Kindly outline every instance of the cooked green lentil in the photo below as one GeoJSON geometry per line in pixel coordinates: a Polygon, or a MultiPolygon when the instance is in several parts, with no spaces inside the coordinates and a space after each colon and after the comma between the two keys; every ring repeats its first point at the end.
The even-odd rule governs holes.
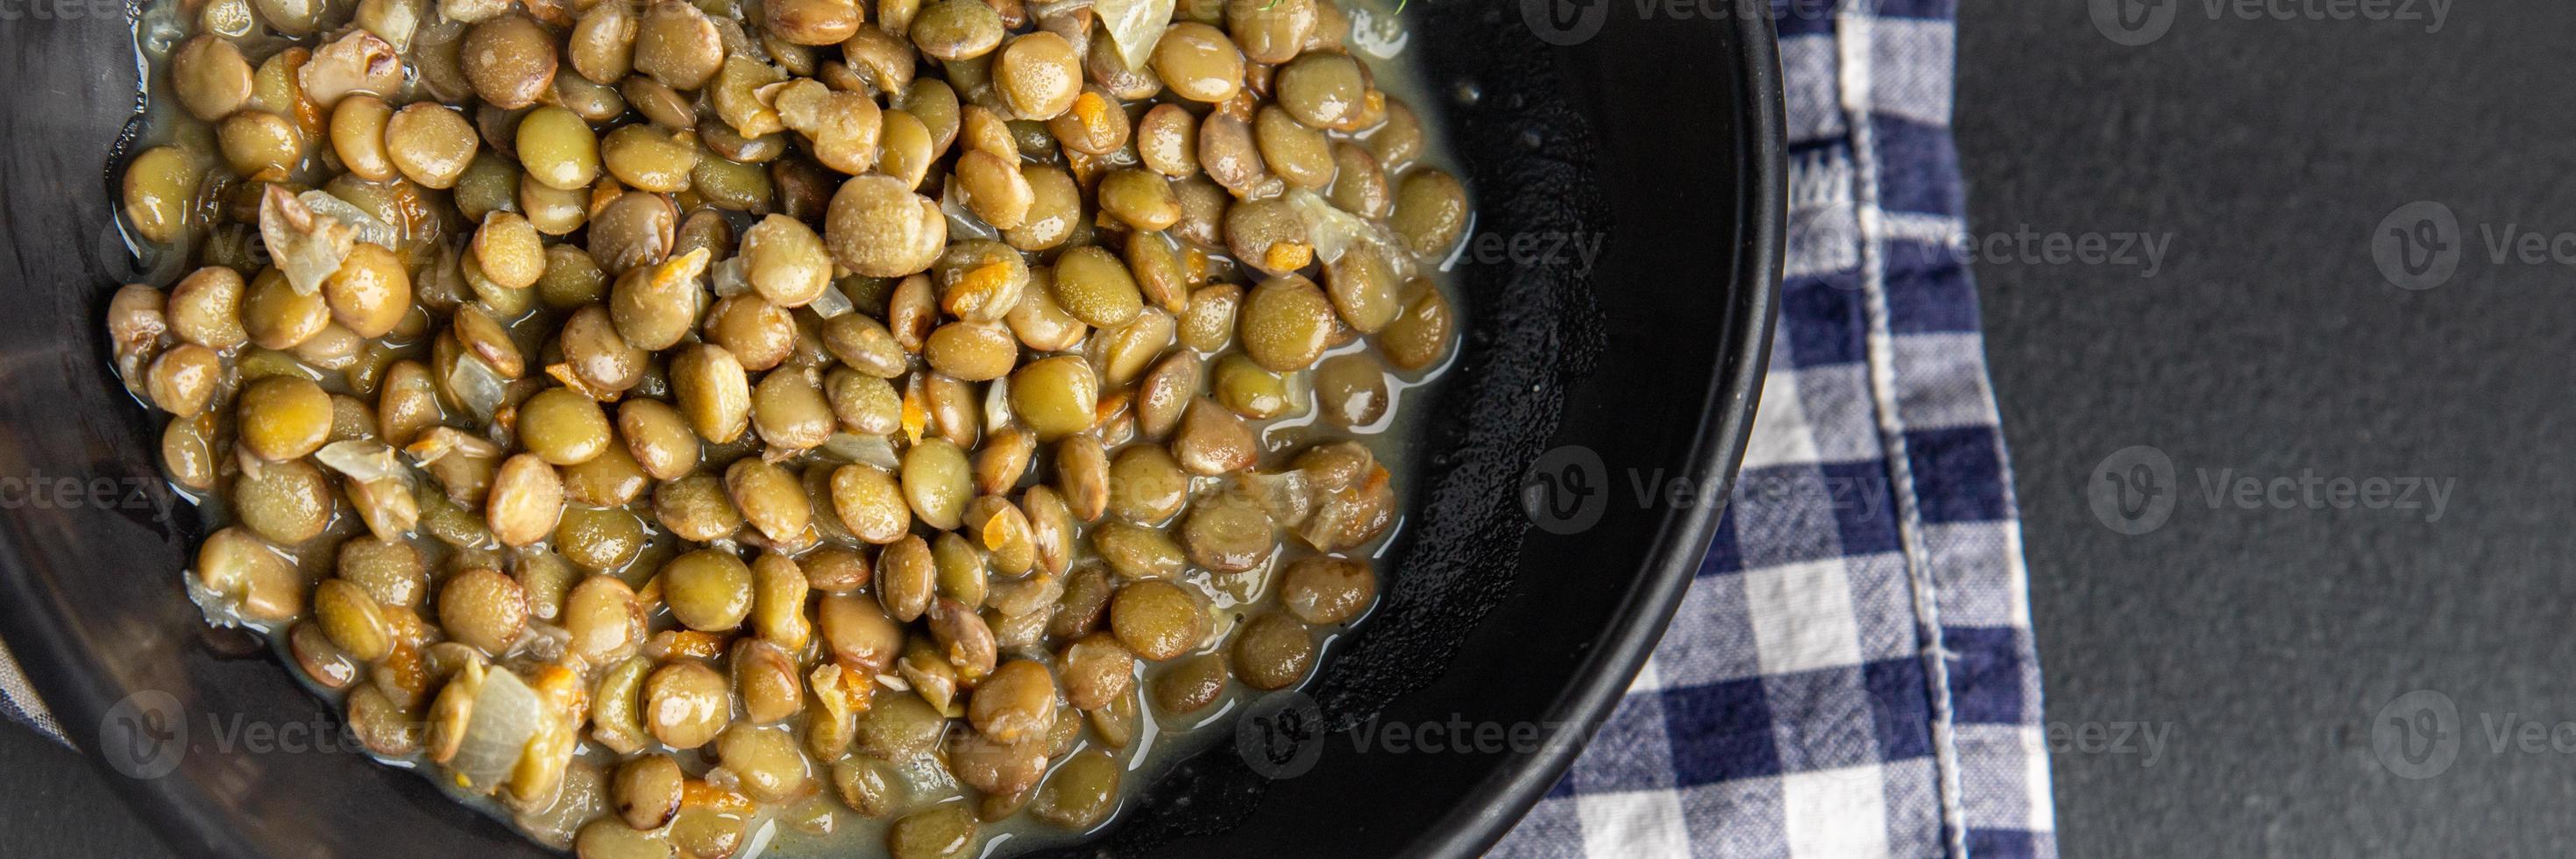
{"type": "Polygon", "coordinates": [[[1333,634],[1368,615],[1381,587],[1370,556],[1398,514],[1388,468],[1363,444],[1456,347],[1460,319],[1435,274],[1472,222],[1466,186],[1440,166],[1420,118],[1344,46],[1350,21],[1328,0],[1195,3],[1126,37],[1084,5],[965,0],[772,0],[748,17],[719,3],[358,2],[352,26],[301,0],[214,0],[163,53],[167,133],[125,165],[120,203],[133,232],[197,263],[170,287],[126,286],[108,308],[115,366],[141,402],[167,415],[160,448],[173,481],[225,504],[189,575],[202,606],[270,632],[379,756],[416,756],[462,793],[492,797],[533,840],[586,857],[738,855],[769,820],[864,833],[895,857],[968,856],[1031,825],[1087,833],[1118,812],[1150,735],[1195,732],[1225,696],[1296,686],[1317,671],[1333,634]]]}

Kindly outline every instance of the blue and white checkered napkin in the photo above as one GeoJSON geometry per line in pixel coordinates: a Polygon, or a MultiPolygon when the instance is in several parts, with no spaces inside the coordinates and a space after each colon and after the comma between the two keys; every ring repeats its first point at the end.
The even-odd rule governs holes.
{"type": "MultiPolygon", "coordinates": [[[[1615,713],[1571,771],[1495,852],[1496,856],[1625,859],[1696,856],[1891,857],[2054,857],[2053,815],[2016,507],[1984,363],[1974,288],[1962,259],[1964,197],[1951,138],[1954,0],[1846,0],[1831,14],[1806,14],[1807,0],[1778,0],[1793,158],[1788,268],[1771,368],[1737,490],[1712,549],[1665,638],[1615,713]]],[[[61,736],[1,650],[0,713],[61,736]]]]}
{"type": "Polygon", "coordinates": [[[1738,485],[1711,550],[1663,640],[1611,718],[1568,774],[1496,850],[1494,856],[1647,859],[1666,857],[2054,857],[2053,812],[2017,511],[1983,356],[1975,291],[1962,257],[1964,201],[1951,135],[1954,0],[1845,0],[1835,12],[1780,11],[1792,154],[1789,254],[1772,362],[1738,485]]]}

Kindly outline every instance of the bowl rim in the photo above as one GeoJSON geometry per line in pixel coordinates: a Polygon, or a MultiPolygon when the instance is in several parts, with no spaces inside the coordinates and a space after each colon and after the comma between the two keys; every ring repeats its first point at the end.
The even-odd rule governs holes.
{"type": "MultiPolygon", "coordinates": [[[[1738,328],[1728,333],[1735,347],[1712,375],[1700,409],[1704,418],[1689,447],[1689,480],[1729,500],[1767,372],[1780,290],[1784,275],[1787,205],[1787,120],[1775,22],[1768,13],[1714,16],[1733,24],[1729,37],[1742,46],[1733,59],[1739,102],[1748,107],[1738,131],[1746,178],[1734,201],[1746,217],[1728,281],[1735,287],[1729,303],[1738,328]]],[[[1583,726],[1583,742],[1550,743],[1512,763],[1457,802],[1453,811],[1416,843],[1416,855],[1453,859],[1481,856],[1510,832],[1568,770],[1621,699],[1662,638],[1704,559],[1726,506],[1722,503],[1690,509],[1668,509],[1660,522],[1638,586],[1631,589],[1622,614],[1636,619],[1603,636],[1602,671],[1591,673],[1559,698],[1560,719],[1583,726]]]]}
{"type": "MultiPolygon", "coordinates": [[[[1747,180],[1732,197],[1745,218],[1729,279],[1732,289],[1728,304],[1738,328],[1725,333],[1734,345],[1709,381],[1699,413],[1705,416],[1688,447],[1689,478],[1726,498],[1742,455],[1767,366],[1785,253],[1787,152],[1785,104],[1774,24],[1767,14],[1717,16],[1731,24],[1737,103],[1747,106],[1736,134],[1747,180]]],[[[1407,851],[1428,857],[1477,857],[1507,834],[1569,768],[1660,641],[1704,557],[1724,507],[1668,510],[1660,521],[1638,585],[1630,590],[1620,614],[1633,619],[1602,636],[1601,671],[1591,673],[1559,697],[1558,711],[1585,728],[1585,743],[1551,743],[1509,764],[1452,805],[1454,809],[1407,851]]],[[[57,603],[24,567],[24,547],[6,527],[0,532],[0,617],[21,667],[70,743],[164,842],[183,855],[238,852],[243,842],[188,780],[123,778],[106,759],[100,742],[102,721],[121,699],[96,657],[71,644],[77,639],[57,603]]]]}

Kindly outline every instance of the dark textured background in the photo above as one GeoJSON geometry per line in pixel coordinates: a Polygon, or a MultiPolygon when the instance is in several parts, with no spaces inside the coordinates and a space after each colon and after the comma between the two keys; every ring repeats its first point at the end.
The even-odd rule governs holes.
{"type": "MultiPolygon", "coordinates": [[[[2576,232],[2576,108],[2563,34],[2576,31],[2576,4],[2460,2],[2433,34],[2428,22],[2211,19],[2200,0],[2180,0],[2172,29],[2150,45],[2124,48],[2095,31],[2079,2],[1964,0],[1957,135],[1967,163],[1977,233],[2171,235],[2163,268],[1979,257],[1995,382],[2018,473],[2050,720],[2066,731],[2053,759],[2062,850],[2068,857],[2442,855],[2555,856],[2576,852],[2576,727],[2546,732],[2535,750],[2491,740],[2491,729],[2576,721],[2576,586],[2562,571],[2576,554],[2576,458],[2567,455],[2576,265],[2493,263],[2480,246],[2482,227],[2576,232]],[[2200,479],[2230,475],[2452,479],[2445,511],[2249,509],[2207,503],[2200,479]],[[2372,264],[2368,234],[2402,203],[2437,199],[2458,213],[2467,257],[2450,283],[2418,293],[2394,289],[2372,264]],[[2098,523],[2081,493],[2106,455],[2149,444],[2172,458],[2179,504],[2161,529],[2127,538],[2098,523]],[[2452,700],[2455,761],[2428,779],[2401,779],[2380,763],[2371,736],[2406,738],[2378,717],[2383,703],[2420,688],[2452,700]],[[2087,726],[2112,739],[2136,725],[2167,737],[2159,756],[2082,741],[2087,726]]],[[[0,806],[0,855],[142,857],[162,852],[79,759],[23,731],[0,729],[0,769],[14,786],[0,806]]]]}
{"type": "Polygon", "coordinates": [[[2576,4],[2460,2],[2435,34],[2425,22],[2211,20],[2199,0],[2183,0],[2171,31],[2145,47],[2121,47],[2094,30],[2081,3],[1968,0],[1962,17],[1959,130],[1978,230],[2172,234],[2170,257],[2152,279],[2120,266],[1980,261],[1987,343],[2026,518],[2026,542],[2051,721],[2075,728],[2142,722],[2171,732],[2161,760],[2068,742],[2053,758],[2065,856],[2565,856],[2576,839],[2576,725],[2532,751],[2491,741],[2490,727],[2576,720],[2576,637],[2570,635],[2576,458],[2568,453],[2576,266],[2492,263],[2481,247],[2480,226],[2576,232],[2576,115],[2563,36],[2576,30],[2576,4]],[[2425,511],[2212,508],[2199,480],[2226,471],[2259,476],[2455,479],[2455,492],[2438,522],[2425,511]],[[2451,282],[2419,293],[2391,287],[2371,261],[2368,234],[2397,207],[2426,198],[2455,209],[2469,250],[2451,282]],[[2098,523],[2081,495],[2098,462],[2128,445],[2155,445],[2172,458],[2181,499],[2162,529],[2127,538],[2098,523]],[[2397,778],[2372,751],[2372,733],[2403,739],[2378,708],[2413,689],[2431,689],[2455,702],[2456,761],[2431,779],[2397,778]]]}

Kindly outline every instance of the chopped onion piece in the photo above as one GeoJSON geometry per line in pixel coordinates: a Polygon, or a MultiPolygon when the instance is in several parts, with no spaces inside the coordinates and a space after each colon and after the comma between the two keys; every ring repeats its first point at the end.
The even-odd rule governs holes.
{"type": "Polygon", "coordinates": [[[524,627],[524,633],[512,648],[516,652],[544,662],[554,662],[563,658],[570,648],[571,634],[566,628],[540,620],[529,620],[524,627]]]}
{"type": "Polygon", "coordinates": [[[369,440],[351,439],[326,445],[316,452],[315,456],[322,464],[338,471],[356,481],[367,482],[390,479],[407,479],[409,472],[397,459],[392,448],[381,443],[369,440]]]}
{"type": "Polygon", "coordinates": [[[409,533],[418,522],[419,508],[412,489],[411,471],[399,461],[392,448],[374,441],[346,440],[325,446],[314,455],[325,465],[350,477],[347,493],[353,506],[374,535],[381,539],[396,540],[409,533]]]}
{"type": "Polygon", "coordinates": [[[186,594],[192,602],[200,608],[209,625],[220,628],[265,629],[262,625],[245,617],[241,611],[242,595],[217,591],[203,582],[203,577],[191,569],[182,578],[186,594]]]}
{"type": "Polygon", "coordinates": [[[744,257],[736,256],[717,264],[712,268],[711,287],[718,297],[731,297],[751,291],[753,287],[748,281],[744,257]]]}
{"type": "Polygon", "coordinates": [[[1350,25],[1348,40],[1352,47],[1376,60],[1391,60],[1403,52],[1409,41],[1410,33],[1398,15],[1383,13],[1361,6],[1349,9],[1350,25]]]}
{"type": "Polygon", "coordinates": [[[449,388],[460,402],[481,421],[490,422],[506,395],[506,381],[478,357],[470,354],[459,354],[448,380],[449,388]]]}
{"type": "Polygon", "coordinates": [[[854,304],[835,286],[827,286],[808,306],[822,318],[828,320],[855,310],[854,304]]]}
{"type": "Polygon", "coordinates": [[[353,204],[320,190],[310,190],[298,195],[296,199],[315,213],[335,219],[351,227],[355,241],[375,244],[388,250],[399,250],[399,234],[394,228],[353,204]]]}
{"type": "Polygon", "coordinates": [[[314,295],[328,277],[336,273],[354,246],[355,227],[317,211],[279,185],[270,185],[262,199],[259,216],[261,236],[271,257],[297,294],[314,295]]]}
{"type": "Polygon", "coordinates": [[[406,538],[418,523],[420,509],[409,479],[384,479],[371,481],[352,482],[347,488],[347,495],[371,533],[381,540],[394,541],[406,538]]]}
{"type": "Polygon", "coordinates": [[[1031,17],[1042,19],[1075,13],[1081,10],[1095,8],[1098,4],[1093,0],[1034,0],[1028,4],[1028,11],[1031,17]]]}
{"type": "Polygon", "coordinates": [[[1130,71],[1141,70],[1148,64],[1153,50],[1172,21],[1176,0],[1094,0],[1092,7],[1097,18],[1119,50],[1119,55],[1130,71]]]}
{"type": "Polygon", "coordinates": [[[826,715],[835,720],[848,718],[852,712],[852,691],[849,687],[845,672],[835,664],[826,662],[809,673],[809,687],[813,690],[814,696],[826,715]]]}
{"type": "Polygon", "coordinates": [[[1293,527],[1303,523],[1313,512],[1312,490],[1302,471],[1289,470],[1275,473],[1250,472],[1240,477],[1241,485],[1270,515],[1278,525],[1293,527]]]}
{"type": "Polygon", "coordinates": [[[837,431],[823,442],[822,449],[855,463],[871,465],[890,470],[900,468],[900,460],[896,455],[889,439],[880,435],[858,435],[837,431]]]}
{"type": "Polygon", "coordinates": [[[1294,189],[1284,196],[1298,214],[1314,244],[1319,261],[1328,263],[1339,260],[1355,242],[1377,245],[1397,267],[1399,277],[1410,277],[1412,254],[1396,252],[1403,250],[1403,245],[1386,229],[1366,219],[1339,209],[1319,195],[1304,189],[1294,189]]]}
{"type": "Polygon", "coordinates": [[[486,673],[476,695],[457,753],[448,765],[464,788],[486,794],[506,780],[527,746],[545,722],[546,709],[541,699],[512,670],[496,667],[486,673]]]}
{"type": "Polygon", "coordinates": [[[430,429],[404,451],[422,466],[427,466],[450,454],[491,459],[498,459],[503,449],[489,441],[454,428],[441,426],[430,429]]]}
{"type": "Polygon", "coordinates": [[[1002,376],[988,383],[984,404],[985,428],[987,433],[999,432],[1011,424],[1014,418],[1009,397],[1009,376],[1002,376]]]}
{"type": "Polygon", "coordinates": [[[951,242],[964,239],[998,240],[1001,232],[976,215],[963,204],[959,183],[951,182],[943,192],[940,208],[947,217],[951,242]]]}

